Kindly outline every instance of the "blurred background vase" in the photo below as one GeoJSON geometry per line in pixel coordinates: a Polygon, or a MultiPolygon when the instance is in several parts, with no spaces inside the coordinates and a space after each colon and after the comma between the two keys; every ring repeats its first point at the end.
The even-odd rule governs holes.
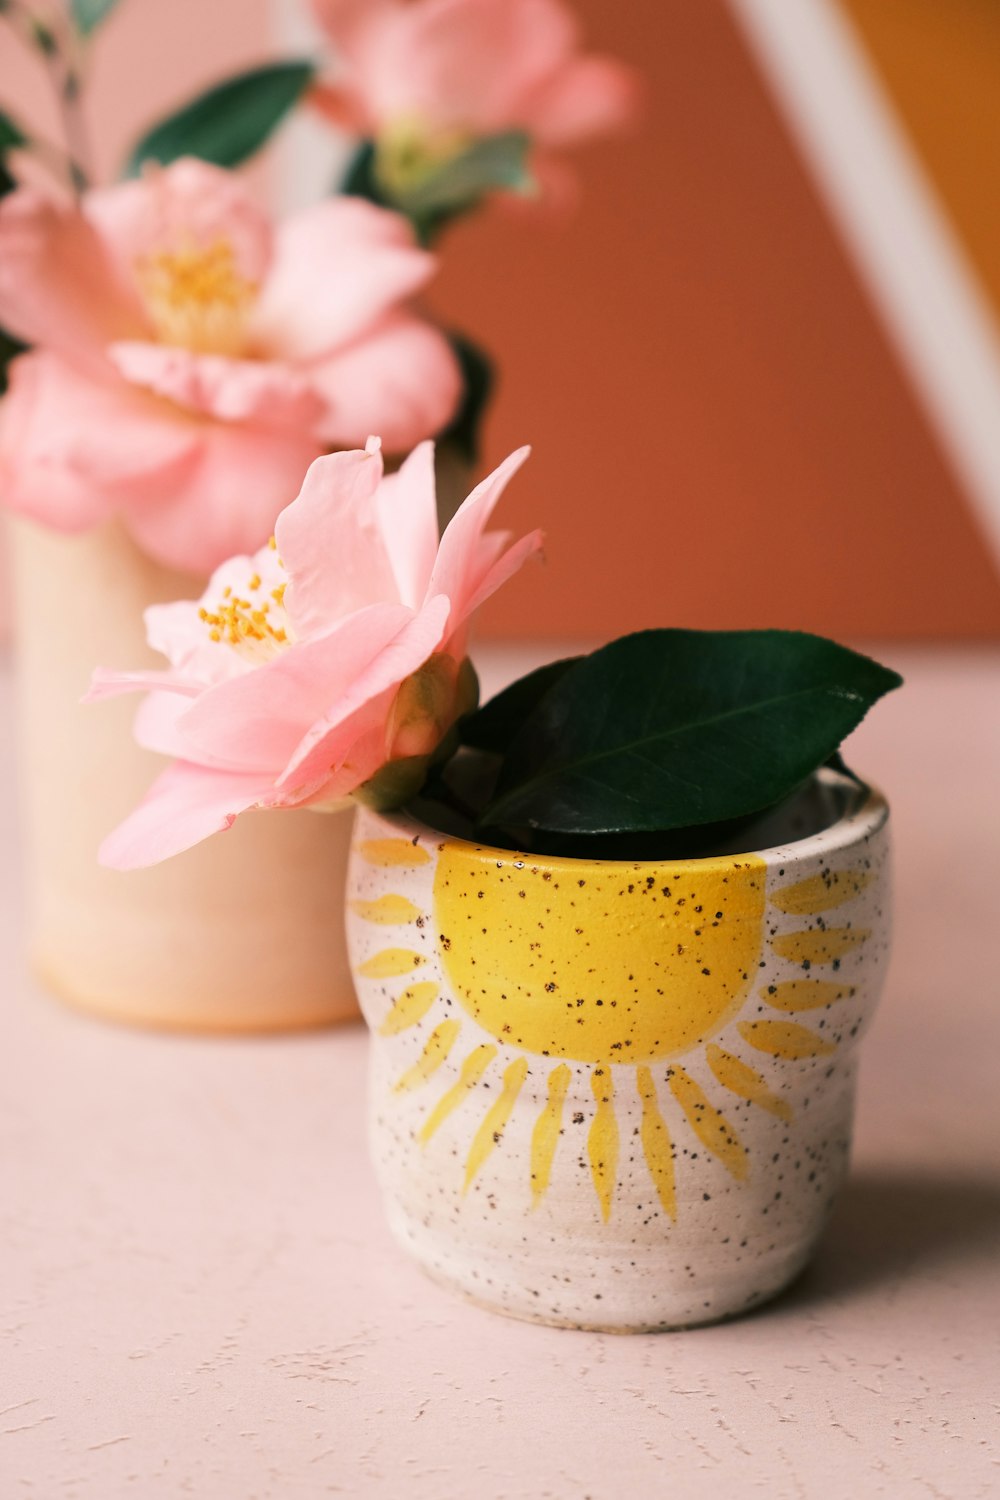
{"type": "Polygon", "coordinates": [[[244,814],[231,831],[154,868],[124,874],[99,867],[96,853],[104,837],[132,810],[167,763],[136,745],[130,732],[136,701],[126,698],[91,707],[80,704],[95,665],[126,669],[164,665],[146,644],[142,616],[147,605],[201,594],[201,580],[163,567],[142,553],[116,521],[74,537],[21,521],[12,526],[21,814],[26,861],[27,938],[32,966],[41,980],[66,1002],[120,1021],[195,1031],[265,1031],[306,1028],[342,1021],[357,1013],[343,937],[343,895],[352,813],[244,814]]]}

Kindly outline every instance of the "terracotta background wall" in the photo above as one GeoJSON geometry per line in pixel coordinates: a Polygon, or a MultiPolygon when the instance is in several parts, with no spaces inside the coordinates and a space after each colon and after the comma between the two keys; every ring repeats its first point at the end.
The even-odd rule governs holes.
{"type": "MultiPolygon", "coordinates": [[[[645,123],[633,139],[603,143],[580,155],[582,203],[571,222],[527,224],[499,212],[459,228],[448,243],[434,304],[499,356],[504,380],[488,432],[489,460],[530,439],[537,452],[504,506],[510,526],[545,525],[550,538],[546,574],[531,570],[491,607],[485,627],[501,635],[602,636],[654,624],[800,626],[850,637],[1000,636],[1000,588],[966,501],[723,0],[635,0],[613,8],[604,0],[575,0],[591,41],[635,61],[650,81],[645,123]]],[[[137,126],[185,90],[267,53],[270,16],[264,0],[123,0],[101,43],[95,72],[96,130],[103,164],[110,167],[137,126]]],[[[32,81],[8,44],[0,44],[3,97],[32,90],[32,81]]]]}
{"type": "Polygon", "coordinates": [[[591,37],[642,65],[651,83],[647,123],[634,142],[602,144],[581,159],[584,193],[580,215],[568,232],[524,234],[521,226],[479,222],[457,235],[442,295],[469,327],[504,354],[506,383],[490,435],[492,456],[530,435],[538,454],[507,512],[517,523],[541,513],[550,533],[547,588],[528,577],[496,603],[490,622],[503,631],[600,634],[655,624],[800,626],[848,636],[996,635],[1000,630],[1000,587],[957,484],[740,36],[721,0],[649,0],[611,8],[600,0],[577,0],[591,37]]]}

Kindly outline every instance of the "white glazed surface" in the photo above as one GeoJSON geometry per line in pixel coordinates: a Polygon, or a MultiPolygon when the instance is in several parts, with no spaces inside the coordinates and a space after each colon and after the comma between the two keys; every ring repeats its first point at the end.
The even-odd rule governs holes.
{"type": "Polygon", "coordinates": [[[232,830],[154,868],[124,874],[99,868],[96,855],[103,837],[136,806],[167,761],[136,746],[130,730],[137,700],[125,698],[87,707],[80,704],[94,667],[133,668],[165,665],[146,645],[141,612],[151,603],[199,595],[200,581],[168,571],[141,554],[114,523],[80,536],[64,536],[22,522],[14,529],[18,682],[19,797],[27,854],[28,940],[33,966],[44,981],[67,1001],[118,1019],[192,1030],[274,1030],[330,1023],[357,1014],[340,917],[352,816],[301,812],[245,815],[232,830]]]}
{"type": "Polygon", "coordinates": [[[888,946],[888,869],[884,802],[874,794],[865,807],[821,834],[760,853],[766,868],[766,909],[756,976],[741,1008],[682,1055],[649,1063],[659,1118],[670,1139],[674,1197],[669,1207],[656,1189],[643,1138],[644,1106],[635,1065],[611,1065],[617,1144],[606,1218],[599,1203],[591,1141],[598,1110],[592,1064],[573,1062],[546,1190],[532,1193],[532,1146],[558,1058],[529,1053],[483,1028],[459,998],[443,962],[435,911],[435,869],[445,837],[416,823],[360,813],[348,884],[348,938],[359,997],[371,1032],[371,1147],[393,1232],[430,1274],[480,1303],[522,1318],[569,1326],[631,1331],[690,1326],[736,1315],[773,1296],[805,1266],[848,1167],[858,1043],[871,1018],[883,982],[888,946]],[[805,914],[781,911],[772,898],[803,881],[863,869],[868,883],[831,911],[805,914]],[[774,952],[772,942],[797,933],[822,943],[824,926],[867,932],[868,938],[833,962],[804,964],[774,952]],[[772,1056],[748,1042],[762,1022],[805,1028],[830,1048],[819,1056],[772,1056]],[[740,1156],[706,1149],[670,1084],[677,1072],[686,1077],[723,1134],[737,1140],[740,1156]],[[826,1005],[781,1012],[768,1003],[767,986],[814,980],[854,991],[826,1005]],[[474,1143],[519,1057],[528,1061],[515,1100],[473,1175],[469,1166],[474,1143]],[[769,1106],[743,1098],[722,1084],[708,1061],[713,1046],[753,1071],[767,1091],[769,1106]],[[409,840],[431,857],[414,869],[372,864],[360,851],[370,840],[409,840]],[[413,978],[440,991],[422,1020],[382,1035],[413,978]],[[492,1047],[489,1065],[427,1139],[427,1121],[460,1079],[472,1052],[492,1047]],[[460,1020],[456,1041],[425,1079],[413,1080],[430,1033],[443,1020],[460,1020]],[[382,976],[362,973],[373,957],[396,945],[422,956],[417,974],[382,976]],[[403,893],[421,916],[394,926],[365,918],[371,903],[403,893]]]}

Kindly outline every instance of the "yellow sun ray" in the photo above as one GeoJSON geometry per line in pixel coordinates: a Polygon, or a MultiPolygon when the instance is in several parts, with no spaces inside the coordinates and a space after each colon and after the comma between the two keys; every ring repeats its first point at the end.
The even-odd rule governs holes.
{"type": "Polygon", "coordinates": [[[394,1035],[418,1023],[428,1011],[439,993],[439,985],[433,981],[423,981],[410,986],[402,992],[379,1027],[379,1033],[384,1036],[394,1035]]]}
{"type": "Polygon", "coordinates": [[[548,1188],[553,1161],[559,1138],[564,1104],[572,1074],[568,1065],[562,1064],[553,1069],[549,1075],[547,1103],[538,1118],[533,1130],[531,1148],[531,1185],[534,1207],[540,1202],[548,1188]]]}
{"type": "Polygon", "coordinates": [[[362,842],[356,847],[360,857],[370,864],[377,867],[390,867],[411,868],[425,865],[430,862],[431,856],[426,850],[406,839],[401,838],[370,839],[362,842]]]}
{"type": "Polygon", "coordinates": [[[636,1077],[638,1093],[642,1104],[642,1117],[640,1133],[645,1159],[662,1207],[672,1220],[677,1219],[674,1165],[671,1140],[668,1129],[659,1108],[653,1075],[648,1067],[642,1066],[637,1069],[636,1077]]]}
{"type": "Polygon", "coordinates": [[[772,1091],[760,1074],[743,1062],[714,1043],[706,1045],[706,1057],[712,1071],[719,1082],[736,1095],[760,1107],[787,1123],[793,1119],[793,1112],[788,1102],[772,1091]]]}
{"type": "Polygon", "coordinates": [[[793,1012],[821,1008],[854,995],[856,987],[841,985],[831,981],[811,980],[793,980],[761,988],[759,994],[771,1007],[788,1012],[793,1012]]]}
{"type": "Polygon", "coordinates": [[[449,1019],[440,1023],[431,1034],[420,1056],[414,1064],[402,1074],[394,1086],[396,1091],[412,1090],[426,1082],[446,1059],[457,1038],[461,1025],[460,1021],[449,1019]]]}
{"type": "Polygon", "coordinates": [[[683,1068],[675,1065],[671,1068],[669,1083],[670,1089],[702,1144],[717,1157],[737,1181],[744,1181],[749,1171],[748,1154],[734,1128],[720,1111],[712,1105],[703,1091],[683,1068]]]}
{"type": "Polygon", "coordinates": [[[467,1192],[478,1172],[500,1140],[528,1071],[527,1058],[523,1056],[518,1058],[505,1069],[501,1094],[489,1109],[473,1140],[468,1154],[463,1192],[467,1192]]]}
{"type": "Polygon", "coordinates": [[[373,900],[351,900],[350,905],[351,909],[368,922],[381,925],[396,925],[415,921],[421,914],[420,909],[407,898],[401,895],[389,893],[373,900]]]}
{"type": "Polygon", "coordinates": [[[797,963],[822,964],[836,960],[863,944],[870,935],[869,929],[841,928],[815,929],[776,935],[771,940],[771,947],[779,956],[797,963]]]}
{"type": "Polygon", "coordinates": [[[619,1148],[619,1130],[613,1104],[613,1082],[610,1068],[595,1068],[591,1076],[591,1084],[597,1107],[588,1138],[588,1151],[592,1177],[605,1223],[609,1220],[616,1182],[619,1148]]]}
{"type": "Polygon", "coordinates": [[[846,871],[821,873],[780,889],[769,897],[771,903],[785,914],[805,916],[813,915],[833,909],[854,898],[868,885],[873,877],[871,872],[858,869],[851,869],[846,871]]]}
{"type": "Polygon", "coordinates": [[[738,1029],[743,1039],[756,1049],[776,1058],[792,1060],[828,1055],[836,1051],[836,1044],[818,1035],[809,1029],[794,1022],[766,1020],[738,1023],[738,1029]]]}
{"type": "Polygon", "coordinates": [[[359,966],[358,973],[369,978],[381,978],[398,977],[414,971],[427,961],[424,956],[410,949],[399,947],[389,947],[378,952],[359,966]]]}
{"type": "Polygon", "coordinates": [[[463,1062],[459,1078],[438,1101],[426,1119],[416,1137],[424,1146],[476,1085],[498,1052],[494,1044],[482,1044],[474,1049],[463,1062]]]}

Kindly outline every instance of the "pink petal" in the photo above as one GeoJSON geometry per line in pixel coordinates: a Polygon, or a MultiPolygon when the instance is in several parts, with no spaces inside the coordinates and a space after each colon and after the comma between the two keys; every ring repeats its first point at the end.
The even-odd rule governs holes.
{"type": "Polygon", "coordinates": [[[113,377],[107,381],[90,379],[54,355],[37,352],[18,357],[10,367],[11,390],[0,407],[0,466],[5,504],[59,530],[76,531],[98,523],[126,505],[154,509],[158,501],[184,491],[198,431],[185,422],[173,420],[171,409],[113,377]]]}
{"type": "MultiPolygon", "coordinates": [[[[173,693],[153,691],[139,705],[133,723],[133,736],[138,746],[173,759],[185,760],[189,756],[191,747],[180,725],[191,704],[186,698],[173,693]]],[[[217,770],[241,775],[248,774],[245,765],[234,764],[231,760],[200,751],[196,763],[204,769],[217,770]]]]}
{"type": "Polygon", "coordinates": [[[395,582],[396,594],[403,603],[415,609],[419,608],[426,594],[437,550],[438,536],[434,444],[426,440],[412,452],[396,473],[384,477],[376,493],[375,504],[380,532],[395,582]]]}
{"type": "Polygon", "coordinates": [[[165,167],[149,165],[140,179],[87,193],[84,210],[114,256],[122,278],[135,285],[137,269],[148,255],[194,245],[202,249],[223,240],[232,247],[240,276],[260,286],[266,277],[271,260],[273,229],[269,218],[256,203],[243,177],[195,158],[182,158],[165,167]]]}
{"type": "Polygon", "coordinates": [[[281,358],[317,359],[355,339],[428,282],[436,267],[435,257],[415,246],[409,223],[401,216],[353,197],[326,200],[297,214],[278,228],[274,266],[254,315],[249,337],[253,345],[281,358]]]}
{"type": "Polygon", "coordinates": [[[375,125],[367,115],[363,103],[350,88],[321,82],[310,88],[305,97],[305,103],[328,123],[340,130],[353,135],[362,135],[375,125]]]}
{"type": "Polygon", "coordinates": [[[638,112],[642,92],[637,74],[631,68],[613,59],[592,55],[572,59],[523,99],[524,121],[537,141],[547,147],[567,145],[593,136],[618,130],[633,122],[638,112]]]}
{"type": "Polygon", "coordinates": [[[142,308],[119,277],[116,266],[95,230],[76,209],[53,202],[32,189],[20,189],[0,203],[0,325],[28,342],[68,355],[92,371],[103,369],[103,346],[113,339],[141,337],[147,328],[142,308]]]}
{"type": "Polygon", "coordinates": [[[375,601],[395,601],[397,596],[377,517],[374,498],[384,470],[380,452],[375,448],[371,451],[350,451],[320,457],[309,468],[297,499],[279,516],[275,528],[276,544],[289,578],[284,604],[297,636],[305,637],[326,631],[336,620],[375,601]]]}
{"type": "Polygon", "coordinates": [[[199,760],[206,754],[247,770],[281,769],[316,722],[337,711],[374,659],[378,659],[412,618],[410,611],[397,604],[375,604],[348,617],[323,636],[294,643],[262,667],[206,690],[177,724],[189,748],[188,759],[199,760]]]}
{"type": "MultiPolygon", "coordinates": [[[[433,128],[467,130],[478,135],[519,125],[518,100],[563,63],[576,43],[576,28],[570,11],[557,0],[423,0],[419,3],[397,8],[391,21],[383,17],[366,37],[357,23],[348,37],[350,76],[353,88],[365,98],[370,113],[381,122],[410,116],[433,128]]],[[[338,34],[335,20],[332,31],[336,43],[338,34]]]]}
{"type": "Polygon", "coordinates": [[[278,362],[238,359],[216,354],[204,354],[175,346],[135,341],[116,343],[109,350],[110,359],[125,379],[194,412],[210,415],[227,422],[250,421],[273,427],[286,426],[309,430],[316,427],[324,411],[323,400],[313,388],[306,375],[278,362]]]}
{"type": "Polygon", "coordinates": [[[126,672],[97,667],[93,672],[89,689],[80,701],[85,704],[92,704],[125,694],[139,691],[167,695],[177,694],[185,698],[196,698],[203,690],[203,684],[182,674],[153,669],[142,671],[126,672]]]}
{"type": "Polygon", "coordinates": [[[423,439],[441,433],[456,412],[462,393],[462,376],[453,352],[444,335],[412,315],[400,314],[385,321],[374,333],[310,369],[310,377],[328,405],[321,429],[328,443],[340,447],[359,446],[370,432],[379,432],[387,453],[407,452],[423,439]]]}
{"type": "Polygon", "coordinates": [[[483,574],[464,607],[463,618],[468,618],[495,592],[524,565],[529,558],[541,554],[544,542],[544,533],[539,529],[524,536],[502,553],[498,560],[483,574]]]}
{"type": "Polygon", "coordinates": [[[372,653],[366,666],[330,704],[329,711],[309,727],[278,780],[279,787],[313,789],[343,768],[346,759],[351,763],[347,785],[338,780],[336,795],[343,795],[369,780],[385,759],[385,717],[392,703],[386,694],[427,661],[441,646],[450,609],[448,598],[441,597],[429,600],[416,617],[410,616],[408,624],[376,654],[372,653]],[[355,757],[362,742],[372,745],[371,731],[380,725],[383,731],[377,755],[360,760],[355,757]]]}
{"type": "Polygon", "coordinates": [[[175,486],[167,500],[154,506],[130,507],[125,512],[126,523],[138,544],[163,564],[186,571],[208,575],[224,558],[255,551],[272,533],[277,516],[295,494],[310,463],[319,455],[321,445],[309,434],[245,423],[233,424],[183,417],[177,414],[193,438],[193,453],[182,484],[175,486]]]}
{"type": "MultiPolygon", "coordinates": [[[[400,23],[406,28],[406,18],[399,0],[312,0],[312,8],[319,25],[328,33],[339,65],[338,87],[331,89],[330,94],[340,93],[337,107],[343,109],[348,120],[354,119],[362,131],[374,134],[383,118],[376,111],[379,101],[379,64],[385,53],[398,48],[400,23]]],[[[324,100],[320,94],[319,107],[323,110],[324,100]]]]}
{"type": "Polygon", "coordinates": [[[99,851],[99,862],[113,869],[128,870],[149,866],[187,849],[215,833],[228,829],[240,813],[264,802],[272,788],[267,777],[233,774],[177,762],[161,774],[137,809],[105,840],[99,851]]]}
{"type": "Polygon", "coordinates": [[[492,548],[484,552],[481,545],[484,530],[495,507],[510,479],[524,463],[531,451],[529,447],[522,447],[507,457],[499,467],[477,486],[463,503],[444,532],[428,589],[428,594],[447,594],[452,602],[450,630],[455,630],[469,614],[493,566],[495,554],[492,548]]]}

